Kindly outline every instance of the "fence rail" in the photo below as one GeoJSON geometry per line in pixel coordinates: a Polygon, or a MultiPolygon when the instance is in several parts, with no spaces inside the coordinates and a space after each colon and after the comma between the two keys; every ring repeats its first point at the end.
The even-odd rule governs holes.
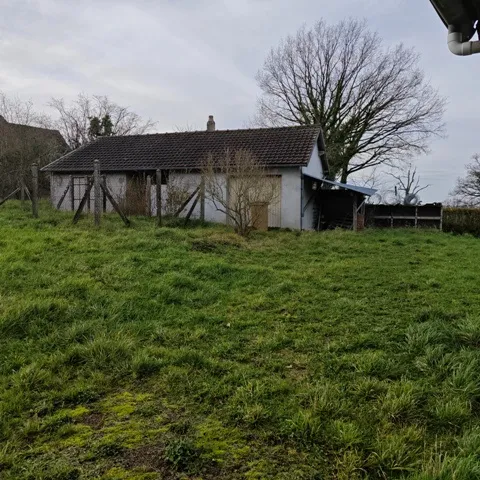
{"type": "Polygon", "coordinates": [[[433,228],[442,229],[442,213],[443,209],[442,204],[428,204],[420,206],[400,205],[366,205],[366,225],[373,227],[388,227],[392,228],[413,227],[417,228],[420,227],[424,228],[428,227],[433,228]]]}

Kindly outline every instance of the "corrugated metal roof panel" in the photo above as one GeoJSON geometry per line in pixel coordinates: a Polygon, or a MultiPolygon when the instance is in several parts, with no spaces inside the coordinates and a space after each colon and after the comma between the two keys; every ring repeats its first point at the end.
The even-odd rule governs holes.
{"type": "Polygon", "coordinates": [[[360,193],[367,196],[372,196],[378,191],[375,189],[364,187],[348,184],[343,183],[335,181],[324,179],[321,180],[321,181],[344,189],[354,191],[358,193],[360,193]]]}

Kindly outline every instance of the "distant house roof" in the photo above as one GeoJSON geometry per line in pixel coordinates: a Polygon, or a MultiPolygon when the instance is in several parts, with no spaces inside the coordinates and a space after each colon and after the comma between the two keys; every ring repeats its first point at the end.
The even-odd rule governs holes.
{"type": "Polygon", "coordinates": [[[54,143],[58,153],[67,151],[68,147],[64,139],[58,130],[26,125],[7,122],[0,114],[0,134],[6,134],[14,136],[17,139],[21,139],[26,140],[31,143],[34,142],[52,142],[54,143]]]}
{"type": "Polygon", "coordinates": [[[243,149],[251,151],[258,161],[268,166],[306,166],[310,160],[314,146],[319,143],[320,154],[324,157],[323,137],[320,126],[298,126],[290,127],[232,130],[203,131],[108,137],[103,137],[64,156],[44,167],[43,171],[58,172],[92,172],[94,160],[99,159],[101,171],[136,171],[162,169],[199,169],[208,154],[218,155],[229,149],[233,151],[243,149]]]}

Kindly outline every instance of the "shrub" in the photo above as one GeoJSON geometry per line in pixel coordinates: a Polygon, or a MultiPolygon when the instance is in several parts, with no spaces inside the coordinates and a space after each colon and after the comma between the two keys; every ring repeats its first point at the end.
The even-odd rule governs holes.
{"type": "Polygon", "coordinates": [[[476,236],[480,236],[480,208],[445,208],[443,211],[443,230],[446,232],[450,232],[460,234],[464,234],[468,233],[476,236]]]}

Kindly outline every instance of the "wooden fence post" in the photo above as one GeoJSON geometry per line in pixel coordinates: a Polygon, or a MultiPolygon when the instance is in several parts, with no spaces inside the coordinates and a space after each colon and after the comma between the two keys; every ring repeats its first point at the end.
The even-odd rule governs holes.
{"type": "Polygon", "coordinates": [[[152,180],[150,175],[148,175],[146,179],[146,192],[145,196],[146,208],[146,215],[150,217],[151,215],[151,192],[152,180]]]}
{"type": "MultiPolygon", "coordinates": [[[[70,180],[56,207],[58,211],[60,209],[65,199],[67,194],[72,187],[71,184],[71,180],[70,180]]],[[[72,201],[72,205],[73,207],[73,203],[72,201]]]]}
{"type": "Polygon", "coordinates": [[[20,196],[22,208],[24,207],[25,195],[25,183],[23,174],[22,172],[20,179],[20,196]]]}
{"type": "MultiPolygon", "coordinates": [[[[102,199],[102,208],[104,213],[106,213],[107,209],[107,198],[102,188],[102,194],[103,192],[102,199]]],[[[102,184],[106,185],[106,175],[103,175],[102,178],[102,184]]]]}
{"type": "MultiPolygon", "coordinates": [[[[200,189],[200,187],[197,187],[190,195],[182,204],[177,210],[174,214],[174,217],[178,217],[186,207],[198,193],[200,189]]],[[[195,202],[198,202],[198,198],[197,201],[195,202]]]]}
{"type": "Polygon", "coordinates": [[[119,215],[122,219],[127,227],[130,226],[130,222],[123,212],[121,210],[119,206],[114,198],[109,191],[109,190],[105,182],[101,182],[101,188],[107,198],[110,202],[113,208],[119,215]]]}
{"type": "Polygon", "coordinates": [[[20,188],[18,187],[11,193],[4,198],[0,200],[0,205],[4,204],[6,201],[15,195],[20,191],[20,188]]]}
{"type": "Polygon", "coordinates": [[[37,163],[33,163],[31,168],[32,172],[32,209],[33,217],[38,219],[38,185],[39,179],[38,177],[39,173],[38,169],[38,165],[37,163]]]}
{"type": "Polygon", "coordinates": [[[203,223],[205,220],[205,180],[202,174],[202,177],[200,187],[200,219],[203,223]]]}
{"type": "Polygon", "coordinates": [[[358,195],[354,194],[353,203],[353,231],[357,231],[358,229],[358,220],[357,201],[357,196],[358,195]]]}
{"type": "Polygon", "coordinates": [[[195,198],[195,199],[190,208],[185,218],[184,225],[186,226],[198,202],[200,197],[200,192],[195,198]]]}
{"type": "Polygon", "coordinates": [[[74,216],[73,220],[73,224],[76,224],[78,221],[85,206],[87,202],[87,198],[89,198],[93,185],[93,181],[91,180],[87,177],[88,184],[87,184],[85,192],[81,200],[80,201],[79,206],[74,216]]]}
{"type": "Polygon", "coordinates": [[[156,171],[156,196],[157,218],[157,226],[162,226],[162,205],[161,186],[161,182],[162,172],[159,168],[156,171]]]}
{"type": "Polygon", "coordinates": [[[75,207],[74,200],[75,202],[74,193],[74,178],[71,174],[69,179],[71,188],[70,189],[71,206],[71,210],[74,211],[75,211],[75,207]]]}
{"type": "Polygon", "coordinates": [[[99,226],[101,218],[101,189],[100,164],[99,160],[94,160],[94,176],[93,180],[94,190],[94,220],[95,226],[99,226]]]}

